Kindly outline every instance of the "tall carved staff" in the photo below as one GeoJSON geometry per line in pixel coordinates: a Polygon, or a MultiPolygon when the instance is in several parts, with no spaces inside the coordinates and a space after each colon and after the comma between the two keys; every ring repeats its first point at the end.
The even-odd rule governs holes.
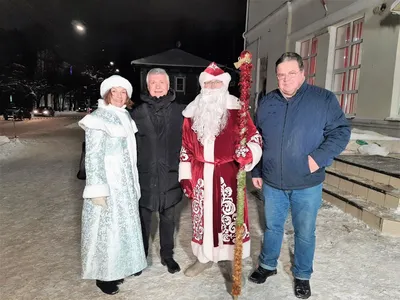
{"type": "MultiPolygon", "coordinates": [[[[236,230],[236,239],[234,253],[233,280],[232,295],[234,299],[238,299],[238,297],[241,293],[241,284],[242,262],[243,245],[244,225],[244,204],[246,180],[246,173],[243,166],[241,166],[237,176],[237,207],[236,230]]],[[[242,51],[240,56],[238,62],[234,63],[235,67],[240,70],[240,80],[239,84],[240,88],[240,99],[241,107],[239,111],[239,129],[240,143],[238,151],[246,146],[247,116],[249,108],[249,104],[251,81],[251,77],[252,63],[251,65],[252,54],[248,51],[242,51]]]]}

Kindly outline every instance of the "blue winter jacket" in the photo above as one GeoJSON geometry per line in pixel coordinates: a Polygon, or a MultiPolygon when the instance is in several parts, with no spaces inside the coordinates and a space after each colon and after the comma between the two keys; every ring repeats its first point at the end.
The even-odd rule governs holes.
{"type": "Polygon", "coordinates": [[[336,96],[331,92],[322,88],[303,83],[295,95],[287,101],[279,90],[274,90],[261,99],[257,110],[255,123],[263,139],[263,153],[261,161],[252,171],[252,178],[262,178],[265,183],[273,187],[286,190],[308,188],[319,184],[325,180],[325,167],[332,164],[334,157],[338,156],[345,148],[350,138],[350,127],[347,120],[338,103],[336,96]],[[308,154],[312,157],[321,169],[311,174],[308,164],[308,154]]]}

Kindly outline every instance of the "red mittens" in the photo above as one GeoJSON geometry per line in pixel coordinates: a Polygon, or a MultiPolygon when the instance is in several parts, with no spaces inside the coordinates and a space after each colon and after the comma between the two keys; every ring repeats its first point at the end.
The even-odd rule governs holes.
{"type": "Polygon", "coordinates": [[[245,146],[238,145],[236,148],[234,158],[239,164],[241,167],[251,163],[253,159],[251,150],[250,149],[247,145],[245,146]]]}
{"type": "Polygon", "coordinates": [[[182,189],[186,197],[189,197],[187,198],[192,199],[193,197],[193,189],[192,185],[191,180],[187,179],[182,179],[180,182],[182,189]]]}

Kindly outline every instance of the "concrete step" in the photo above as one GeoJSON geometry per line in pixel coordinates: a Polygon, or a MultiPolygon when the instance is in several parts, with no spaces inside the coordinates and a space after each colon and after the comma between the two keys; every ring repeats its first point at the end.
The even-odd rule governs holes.
{"type": "Polygon", "coordinates": [[[354,155],[348,155],[346,156],[342,155],[335,159],[335,160],[330,168],[332,168],[342,172],[350,174],[379,183],[386,185],[390,185],[397,189],[400,189],[400,160],[393,157],[364,156],[354,155]]]}
{"type": "Polygon", "coordinates": [[[323,199],[326,201],[331,203],[339,208],[343,211],[366,223],[369,227],[376,229],[385,234],[400,237],[400,214],[395,211],[395,210],[384,207],[372,202],[361,196],[356,196],[351,193],[340,189],[327,183],[324,183],[323,194],[323,199]]]}
{"type": "Polygon", "coordinates": [[[400,190],[389,184],[385,184],[357,175],[350,173],[351,168],[347,168],[347,172],[342,170],[330,167],[326,171],[326,177],[325,182],[330,185],[348,193],[361,197],[369,202],[372,202],[379,206],[388,208],[389,209],[397,209],[400,205],[400,190]]]}

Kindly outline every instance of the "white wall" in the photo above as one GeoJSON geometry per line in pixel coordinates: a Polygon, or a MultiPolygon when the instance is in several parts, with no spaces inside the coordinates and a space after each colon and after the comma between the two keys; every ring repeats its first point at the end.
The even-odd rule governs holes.
{"type": "MultiPolygon", "coordinates": [[[[267,92],[275,89],[277,85],[275,73],[275,63],[285,50],[287,23],[287,9],[285,5],[281,10],[277,11],[268,21],[264,26],[259,26],[253,29],[252,33],[247,38],[248,49],[253,55],[253,61],[254,67],[253,76],[252,95],[256,92],[256,88],[258,85],[260,90],[262,86],[262,81],[257,85],[256,81],[259,70],[257,70],[257,59],[265,57],[268,57],[267,80],[267,92]]],[[[287,1],[281,1],[273,0],[276,6],[272,6],[266,11],[270,12],[275,11],[283,2],[283,4],[287,1]]],[[[249,3],[251,8],[253,1],[249,3]]],[[[250,30],[252,27],[248,26],[250,30]]]]}
{"type": "Polygon", "coordinates": [[[269,60],[267,71],[267,91],[271,91],[277,87],[277,84],[275,72],[275,63],[278,58],[285,52],[286,34],[286,25],[287,13],[281,15],[282,17],[275,23],[268,27],[260,41],[260,57],[268,56],[269,60]]]}
{"type": "MultiPolygon", "coordinates": [[[[325,10],[320,0],[298,0],[293,2],[293,6],[294,14],[293,12],[292,32],[295,32],[319,20],[325,19],[326,15],[331,15],[337,12],[355,2],[355,0],[326,0],[328,11],[325,16],[325,10]]],[[[365,0],[363,1],[369,1],[365,0]]]]}
{"type": "Polygon", "coordinates": [[[257,56],[258,40],[255,40],[255,41],[247,46],[247,50],[251,52],[253,56],[252,59],[253,66],[252,73],[252,78],[253,82],[251,86],[250,99],[249,103],[251,107],[251,113],[253,113],[255,108],[255,99],[257,95],[256,87],[257,69],[257,61],[258,57],[257,56]]]}
{"type": "Polygon", "coordinates": [[[286,2],[288,2],[284,0],[247,0],[250,1],[249,10],[249,19],[248,26],[249,30],[251,28],[260,21],[267,16],[277,8],[286,2]]]}
{"type": "MultiPolygon", "coordinates": [[[[395,70],[395,66],[400,24],[395,27],[389,26],[382,26],[382,21],[389,15],[380,16],[375,14],[374,16],[370,10],[366,12],[363,36],[363,50],[361,66],[360,81],[357,108],[357,117],[371,119],[384,119],[390,116],[392,100],[395,70]]],[[[399,81],[396,85],[400,85],[399,81]]]]}
{"type": "Polygon", "coordinates": [[[316,63],[316,78],[315,85],[325,88],[326,82],[327,68],[329,52],[329,43],[330,37],[329,32],[325,31],[325,32],[318,36],[318,41],[316,63]]]}
{"type": "Polygon", "coordinates": [[[273,21],[265,27],[259,29],[248,39],[247,48],[253,55],[253,70],[252,74],[253,82],[251,92],[252,97],[250,101],[253,111],[256,105],[255,103],[255,99],[262,88],[262,77],[257,84],[259,77],[257,75],[260,71],[257,67],[257,60],[263,58],[268,57],[267,76],[267,93],[277,87],[277,83],[275,73],[275,63],[285,50],[286,36],[286,32],[287,28],[286,23],[287,17],[287,13],[286,9],[284,9],[273,17],[273,21]]]}

